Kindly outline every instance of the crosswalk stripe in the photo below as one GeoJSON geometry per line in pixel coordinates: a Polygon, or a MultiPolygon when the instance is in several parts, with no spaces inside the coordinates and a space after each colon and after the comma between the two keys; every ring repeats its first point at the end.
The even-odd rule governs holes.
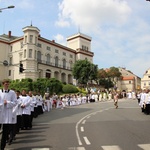
{"type": "Polygon", "coordinates": [[[50,148],[33,148],[30,150],[50,150],[50,148]]]}
{"type": "Polygon", "coordinates": [[[104,149],[102,150],[121,150],[121,148],[120,147],[116,145],[111,145],[113,146],[100,146],[104,149]]]}
{"type": "Polygon", "coordinates": [[[83,137],[85,141],[86,144],[89,145],[91,144],[87,137],[83,137]]]}
{"type": "Polygon", "coordinates": [[[87,150],[83,147],[71,147],[69,148],[67,149],[69,150],[87,150]]]}
{"type": "Polygon", "coordinates": [[[138,146],[144,150],[150,150],[150,144],[138,144],[138,146]]]}

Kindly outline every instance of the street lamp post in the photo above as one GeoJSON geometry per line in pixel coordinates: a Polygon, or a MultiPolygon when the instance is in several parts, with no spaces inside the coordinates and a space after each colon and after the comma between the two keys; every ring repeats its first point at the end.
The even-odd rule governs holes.
{"type": "Polygon", "coordinates": [[[0,12],[2,12],[2,10],[6,9],[10,9],[16,7],[12,5],[4,8],[0,8],[0,12]]]}

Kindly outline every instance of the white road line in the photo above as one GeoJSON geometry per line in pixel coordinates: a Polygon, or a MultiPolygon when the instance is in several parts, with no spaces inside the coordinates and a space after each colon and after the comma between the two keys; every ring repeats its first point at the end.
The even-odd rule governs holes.
{"type": "Polygon", "coordinates": [[[85,124],[86,120],[83,120],[82,124],[85,124]]]}
{"type": "Polygon", "coordinates": [[[102,150],[120,150],[122,149],[118,146],[116,145],[113,145],[109,146],[100,146],[104,149],[102,150]]]}
{"type": "Polygon", "coordinates": [[[84,132],[84,127],[81,127],[81,132],[84,132]]]}
{"type": "Polygon", "coordinates": [[[95,115],[98,113],[96,112],[94,113],[92,114],[95,115]]]}
{"type": "MultiPolygon", "coordinates": [[[[77,123],[75,128],[76,132],[76,135],[78,142],[79,145],[82,145],[81,138],[80,139],[78,128],[80,123],[83,123],[81,124],[85,123],[86,119],[85,121],[85,118],[91,117],[89,116],[93,114],[91,113],[87,115],[80,119],[77,123]]],[[[99,110],[101,111],[95,111],[98,112],[102,112],[104,110],[99,110]]],[[[112,107],[108,108],[110,109],[114,108],[112,107]]]]}
{"type": "Polygon", "coordinates": [[[83,137],[85,142],[87,145],[91,145],[91,144],[87,137],[83,137]]]}
{"type": "Polygon", "coordinates": [[[71,147],[69,148],[67,149],[69,150],[87,150],[83,147],[71,147]]]}
{"type": "Polygon", "coordinates": [[[150,144],[138,144],[138,146],[144,150],[150,150],[150,144]]]}
{"type": "Polygon", "coordinates": [[[50,148],[33,148],[30,150],[50,150],[50,148]]]}
{"type": "Polygon", "coordinates": [[[90,116],[87,116],[87,120],[88,119],[92,116],[88,115],[90,116]]]}

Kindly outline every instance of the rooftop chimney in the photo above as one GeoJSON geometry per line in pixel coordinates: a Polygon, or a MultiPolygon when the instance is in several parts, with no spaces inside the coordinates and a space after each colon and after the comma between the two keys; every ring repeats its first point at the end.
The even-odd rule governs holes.
{"type": "Polygon", "coordinates": [[[11,38],[11,31],[8,32],[8,37],[11,38]]]}

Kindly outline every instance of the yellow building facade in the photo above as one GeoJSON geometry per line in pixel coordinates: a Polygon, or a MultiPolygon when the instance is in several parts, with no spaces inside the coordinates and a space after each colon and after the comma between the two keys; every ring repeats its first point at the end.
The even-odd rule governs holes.
{"type": "Polygon", "coordinates": [[[22,29],[23,33],[23,36],[19,37],[11,35],[11,31],[8,32],[8,35],[4,34],[0,36],[0,54],[1,52],[0,59],[0,80],[7,78],[13,80],[26,78],[30,78],[34,80],[38,78],[55,78],[63,82],[69,83],[73,83],[72,68],[74,63],[78,60],[88,59],[92,63],[94,54],[91,50],[91,42],[92,38],[88,36],[81,33],[78,33],[67,38],[67,47],[55,42],[54,40],[50,40],[40,36],[40,31],[37,27],[30,25],[32,26],[27,26],[22,29]],[[19,70],[20,63],[23,64],[23,68],[26,69],[21,73],[19,70]],[[4,60],[8,62],[8,66],[3,65],[4,60]]]}

